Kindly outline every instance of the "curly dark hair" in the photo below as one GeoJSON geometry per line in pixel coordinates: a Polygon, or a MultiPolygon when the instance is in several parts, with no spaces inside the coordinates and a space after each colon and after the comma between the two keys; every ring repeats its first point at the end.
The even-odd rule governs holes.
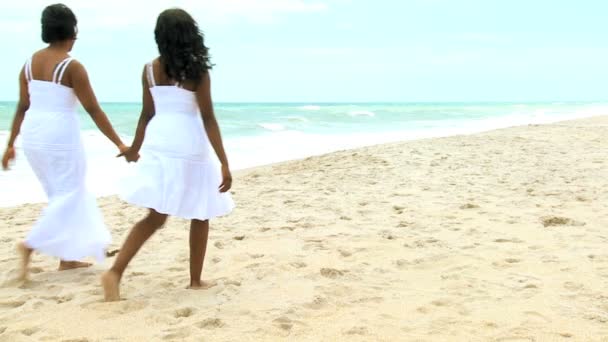
{"type": "Polygon", "coordinates": [[[163,11],[158,17],[155,32],[155,38],[160,55],[160,62],[169,78],[180,83],[188,80],[198,82],[201,78],[212,66],[208,52],[209,49],[204,45],[204,36],[195,20],[185,11],[181,9],[175,8],[163,11]]]}
{"type": "Polygon", "coordinates": [[[76,38],[76,31],[77,21],[76,17],[70,8],[62,4],[55,4],[47,7],[43,10],[41,18],[42,32],[42,40],[46,43],[50,43],[76,38]]]}

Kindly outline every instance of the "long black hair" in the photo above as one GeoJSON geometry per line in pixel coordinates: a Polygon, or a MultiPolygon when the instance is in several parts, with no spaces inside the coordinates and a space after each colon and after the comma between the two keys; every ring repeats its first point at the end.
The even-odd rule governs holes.
{"type": "Polygon", "coordinates": [[[208,48],[204,45],[204,36],[195,20],[185,11],[181,9],[175,8],[163,11],[158,17],[155,32],[155,38],[160,55],[160,62],[169,78],[181,83],[187,80],[198,82],[201,78],[212,66],[208,52],[208,48]]]}
{"type": "Polygon", "coordinates": [[[77,21],[76,17],[70,8],[62,4],[55,4],[47,7],[43,10],[41,18],[42,34],[42,40],[46,43],[50,43],[76,38],[76,29],[77,21]]]}

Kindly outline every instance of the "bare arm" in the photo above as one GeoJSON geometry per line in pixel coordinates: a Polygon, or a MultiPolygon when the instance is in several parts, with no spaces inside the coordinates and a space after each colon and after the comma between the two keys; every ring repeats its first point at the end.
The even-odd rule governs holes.
{"type": "Polygon", "coordinates": [[[19,76],[19,99],[14,117],[12,126],[11,130],[11,134],[8,143],[8,147],[13,147],[16,139],[20,131],[21,125],[23,121],[26,112],[29,108],[30,102],[29,98],[29,94],[27,82],[23,68],[19,76]]]}
{"type": "Polygon", "coordinates": [[[212,146],[219,159],[223,166],[228,166],[228,160],[224,150],[223,144],[219,127],[215,116],[211,97],[210,84],[210,77],[208,73],[205,73],[197,89],[196,93],[197,99],[204,124],[208,136],[212,146]]]}
{"type": "Polygon", "coordinates": [[[211,144],[222,165],[223,182],[220,186],[220,191],[225,192],[230,189],[232,181],[227,157],[223,145],[220,129],[215,116],[211,96],[211,83],[209,74],[208,72],[203,75],[199,85],[198,86],[196,92],[197,99],[202,117],[203,123],[211,144]]]}
{"type": "Polygon", "coordinates": [[[139,152],[144,140],[146,127],[153,116],[155,112],[153,100],[150,91],[146,75],[146,70],[144,66],[144,70],[142,74],[142,81],[143,95],[142,102],[143,104],[134,139],[131,148],[135,153],[139,152]]]}
{"type": "Polygon", "coordinates": [[[68,77],[71,77],[72,85],[77,97],[100,131],[121,150],[127,149],[117,134],[106,115],[100,107],[90,83],[86,70],[79,62],[75,61],[69,66],[70,70],[68,77]]]}
{"type": "Polygon", "coordinates": [[[30,103],[28,87],[27,81],[25,75],[24,69],[23,68],[19,75],[19,100],[16,109],[12,125],[10,136],[7,145],[7,147],[2,159],[2,165],[3,169],[8,169],[9,162],[15,158],[14,144],[16,139],[20,132],[21,126],[25,116],[25,112],[29,109],[30,103]]]}

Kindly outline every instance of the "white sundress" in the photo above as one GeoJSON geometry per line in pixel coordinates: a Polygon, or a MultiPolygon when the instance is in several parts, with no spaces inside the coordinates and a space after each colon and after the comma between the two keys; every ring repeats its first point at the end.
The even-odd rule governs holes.
{"type": "Polygon", "coordinates": [[[97,205],[95,196],[87,190],[85,182],[86,172],[86,160],[83,147],[77,110],[78,100],[73,89],[61,84],[64,73],[72,59],[68,58],[58,64],[54,72],[52,81],[35,80],[32,76],[31,59],[26,63],[25,72],[28,85],[30,104],[21,127],[21,135],[24,154],[42,186],[48,198],[48,205],[25,239],[26,245],[37,251],[68,261],[73,261],[92,256],[100,261],[104,259],[106,248],[111,241],[111,236],[104,224],[102,215],[97,205]]]}
{"type": "Polygon", "coordinates": [[[228,214],[234,207],[234,203],[229,193],[220,193],[218,188],[222,180],[219,162],[212,153],[212,148],[204,127],[195,93],[178,86],[156,86],[151,62],[146,67],[149,86],[154,103],[155,114],[147,126],[145,136],[135,174],[124,180],[120,196],[126,201],[137,206],[153,209],[157,212],[186,219],[204,220],[228,214]]]}

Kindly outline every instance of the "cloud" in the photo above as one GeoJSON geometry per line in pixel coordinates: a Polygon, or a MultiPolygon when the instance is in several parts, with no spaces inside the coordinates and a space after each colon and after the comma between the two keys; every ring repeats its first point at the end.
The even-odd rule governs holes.
{"type": "MultiPolygon", "coordinates": [[[[65,4],[74,10],[82,26],[89,28],[119,29],[153,25],[158,14],[166,8],[179,7],[188,11],[198,20],[203,20],[207,23],[218,24],[229,24],[235,22],[244,22],[263,24],[273,23],[290,14],[308,14],[326,11],[328,7],[327,3],[317,0],[213,0],[209,1],[191,0],[149,0],[145,2],[120,0],[107,0],[100,2],[85,0],[64,0],[65,4]]],[[[30,0],[28,1],[12,1],[0,4],[0,22],[5,22],[2,26],[3,32],[20,33],[24,31],[24,25],[37,30],[39,17],[43,8],[49,4],[48,0],[30,0]],[[22,24],[26,22],[33,24],[22,24]]]]}

